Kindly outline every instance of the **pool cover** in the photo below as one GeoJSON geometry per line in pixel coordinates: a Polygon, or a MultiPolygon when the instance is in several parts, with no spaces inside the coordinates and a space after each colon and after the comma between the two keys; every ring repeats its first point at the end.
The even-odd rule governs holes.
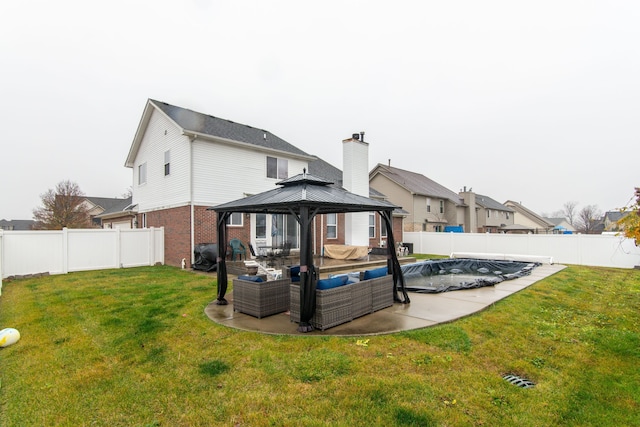
{"type": "Polygon", "coordinates": [[[509,261],[500,260],[464,259],[436,259],[401,266],[407,291],[422,293],[438,293],[466,289],[470,289],[491,286],[506,280],[510,280],[529,275],[533,269],[542,264],[535,262],[509,261]]]}

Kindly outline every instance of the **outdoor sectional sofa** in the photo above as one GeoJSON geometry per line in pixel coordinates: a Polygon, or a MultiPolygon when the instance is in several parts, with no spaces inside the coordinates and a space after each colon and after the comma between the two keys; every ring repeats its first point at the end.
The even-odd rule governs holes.
{"type": "Polygon", "coordinates": [[[290,292],[289,285],[291,282],[289,278],[280,279],[269,281],[264,281],[258,276],[241,276],[233,280],[233,297],[234,311],[244,313],[259,318],[287,311],[290,306],[290,292]]]}
{"type": "MultiPolygon", "coordinates": [[[[341,275],[318,281],[316,289],[316,308],[310,324],[317,329],[324,330],[351,321],[356,318],[363,316],[393,305],[393,277],[387,274],[387,267],[361,272],[357,275],[357,281],[349,280],[353,275],[341,275]]],[[[292,322],[300,322],[300,286],[298,282],[290,282],[290,318],[292,322]]]]}

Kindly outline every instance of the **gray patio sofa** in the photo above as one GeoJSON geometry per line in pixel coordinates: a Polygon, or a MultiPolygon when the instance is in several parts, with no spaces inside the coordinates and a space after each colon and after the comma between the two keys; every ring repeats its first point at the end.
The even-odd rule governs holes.
{"type": "MultiPolygon", "coordinates": [[[[354,283],[348,283],[327,289],[316,289],[316,309],[310,324],[317,329],[324,330],[350,321],[354,319],[374,312],[393,305],[393,277],[386,274],[386,268],[384,268],[385,274],[377,277],[370,278],[366,271],[359,274],[360,280],[354,283]]],[[[290,318],[292,322],[300,322],[300,284],[293,281],[290,285],[290,318]]]]}
{"type": "Polygon", "coordinates": [[[290,288],[289,290],[290,279],[286,278],[269,281],[255,281],[254,277],[246,276],[240,276],[233,280],[233,299],[234,311],[244,313],[259,318],[288,311],[290,304],[290,288]]]}

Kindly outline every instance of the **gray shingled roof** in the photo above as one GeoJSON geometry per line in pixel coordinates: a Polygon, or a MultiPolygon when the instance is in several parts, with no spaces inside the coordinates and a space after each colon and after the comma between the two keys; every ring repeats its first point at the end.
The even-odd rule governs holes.
{"type": "Polygon", "coordinates": [[[95,205],[99,206],[103,209],[103,213],[113,212],[117,210],[122,210],[131,203],[132,199],[133,198],[129,197],[124,199],[120,198],[91,197],[84,197],[89,201],[95,205]]]}
{"type": "Polygon", "coordinates": [[[385,210],[394,210],[398,207],[387,201],[373,199],[351,193],[343,189],[331,185],[327,180],[307,174],[300,174],[278,183],[280,187],[269,191],[208,208],[220,212],[275,213],[285,213],[298,212],[301,206],[307,206],[314,210],[317,214],[349,212],[361,212],[385,210]]]}
{"type": "Polygon", "coordinates": [[[493,199],[489,197],[484,195],[476,194],[476,204],[481,206],[486,209],[503,211],[510,212],[515,212],[513,209],[500,203],[493,199]]]}
{"type": "MultiPolygon", "coordinates": [[[[124,199],[103,199],[110,202],[104,204],[100,204],[104,210],[98,217],[118,212],[123,212],[126,208],[130,206],[132,201],[132,196],[124,199]]],[[[92,199],[101,199],[99,198],[87,198],[95,203],[92,199]]]]}
{"type": "MultiPolygon", "coordinates": [[[[512,204],[516,211],[520,211],[523,215],[528,216],[533,219],[537,219],[541,224],[546,226],[551,227],[559,223],[554,223],[549,220],[549,218],[545,218],[532,211],[521,204],[517,202],[510,200],[506,200],[505,204],[512,204]]],[[[565,218],[561,219],[562,220],[565,218]]]]}
{"type": "Polygon", "coordinates": [[[308,162],[309,168],[308,173],[314,176],[323,178],[333,183],[335,186],[342,187],[343,179],[343,174],[341,170],[337,168],[320,158],[316,156],[316,160],[308,162]]]}
{"type": "Polygon", "coordinates": [[[616,222],[627,215],[628,215],[628,212],[612,211],[607,211],[604,216],[605,217],[610,221],[612,222],[616,222]]]}
{"type": "Polygon", "coordinates": [[[256,128],[224,119],[168,104],[164,102],[150,99],[153,104],[161,110],[183,129],[192,132],[225,139],[242,142],[262,147],[281,151],[299,155],[309,156],[310,155],[266,130],[256,128]]]}
{"type": "Polygon", "coordinates": [[[443,199],[447,199],[458,205],[464,204],[458,194],[430,179],[421,174],[385,165],[379,164],[377,169],[391,180],[402,186],[414,194],[443,199]]]}
{"type": "Polygon", "coordinates": [[[36,221],[32,220],[8,220],[2,219],[0,222],[0,229],[11,230],[16,230],[14,231],[23,230],[31,230],[34,225],[35,225],[36,221]]]}

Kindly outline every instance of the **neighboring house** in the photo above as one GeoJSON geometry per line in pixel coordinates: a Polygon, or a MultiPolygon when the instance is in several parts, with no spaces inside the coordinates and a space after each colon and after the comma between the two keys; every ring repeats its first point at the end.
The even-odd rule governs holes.
{"type": "Polygon", "coordinates": [[[465,232],[501,232],[512,231],[508,227],[513,225],[513,210],[487,196],[477,194],[465,188],[458,194],[421,174],[382,164],[378,164],[370,173],[370,183],[371,187],[387,195],[390,202],[402,207],[407,212],[404,224],[404,231],[416,231],[439,232],[447,231],[447,227],[460,227],[465,232]]]}
{"type": "Polygon", "coordinates": [[[556,224],[530,210],[517,201],[507,200],[504,205],[514,210],[514,228],[521,227],[519,232],[523,233],[544,234],[553,233],[556,224]]]}
{"type": "Polygon", "coordinates": [[[134,212],[135,207],[132,203],[132,198],[131,196],[125,199],[110,199],[114,202],[104,208],[104,210],[93,218],[95,222],[99,221],[99,225],[103,228],[108,228],[113,229],[117,228],[124,229],[130,229],[137,228],[137,220],[135,210],[134,212]]]}
{"type": "Polygon", "coordinates": [[[545,218],[545,220],[553,224],[552,234],[571,234],[576,232],[576,229],[568,222],[566,218],[545,218]]]}
{"type": "Polygon", "coordinates": [[[83,204],[89,215],[93,226],[104,228],[114,228],[119,227],[124,229],[127,228],[133,228],[133,223],[132,219],[127,221],[122,219],[123,211],[131,205],[132,197],[123,198],[85,197],[83,204]],[[118,222],[110,222],[108,219],[110,214],[114,213],[120,218],[118,222]]]}
{"type": "MultiPolygon", "coordinates": [[[[443,231],[447,225],[464,226],[466,207],[463,201],[459,195],[434,181],[418,173],[412,172],[387,165],[377,164],[369,174],[370,186],[381,193],[388,195],[388,200],[396,205],[401,206],[407,213],[404,223],[404,231],[423,231],[434,232],[443,231]]],[[[464,227],[465,231],[469,229],[464,227]]]]}
{"type": "Polygon", "coordinates": [[[35,220],[8,220],[2,219],[0,222],[0,229],[5,230],[32,230],[35,224],[35,220]]]}
{"type": "MultiPolygon", "coordinates": [[[[170,265],[181,265],[181,259],[193,262],[194,245],[218,242],[215,212],[207,208],[273,189],[278,182],[308,170],[309,174],[317,173],[321,178],[338,181],[339,171],[317,157],[310,155],[268,131],[186,109],[150,99],[146,105],[124,166],[133,169],[132,201],[127,214],[110,216],[111,221],[125,220],[133,212],[135,227],[165,227],[165,262],[170,265]]],[[[228,238],[236,237],[255,248],[275,246],[289,240],[294,249],[299,247],[298,223],[292,215],[273,215],[233,213],[228,226],[228,238]]],[[[316,219],[316,253],[320,253],[323,242],[344,243],[344,215],[324,215],[316,219]]],[[[403,238],[394,235],[399,242],[403,238]]],[[[381,230],[374,233],[377,237],[381,230]]]]}
{"type": "MultiPolygon", "coordinates": [[[[516,232],[522,232],[514,223],[514,209],[504,205],[485,195],[475,194],[475,210],[477,217],[477,232],[485,233],[516,232]]],[[[462,194],[465,201],[469,208],[474,205],[468,202],[467,194],[463,192],[462,194]]]]}
{"type": "Polygon", "coordinates": [[[603,231],[608,232],[618,232],[624,229],[618,223],[619,220],[626,216],[632,212],[623,212],[619,211],[609,211],[605,213],[602,219],[603,225],[603,231]]]}

